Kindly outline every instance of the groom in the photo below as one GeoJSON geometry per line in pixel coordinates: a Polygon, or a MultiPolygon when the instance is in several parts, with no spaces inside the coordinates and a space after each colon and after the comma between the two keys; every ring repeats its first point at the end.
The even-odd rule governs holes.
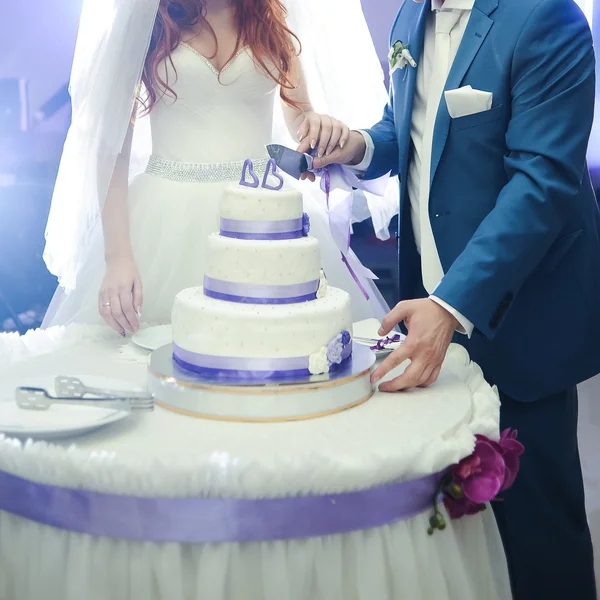
{"type": "Polygon", "coordinates": [[[434,383],[452,337],[466,349],[500,391],[502,427],[516,428],[526,449],[517,483],[494,508],[506,548],[515,600],[596,600],[592,548],[585,511],[583,485],[577,445],[577,403],[576,384],[600,372],[600,218],[585,161],[594,107],[594,54],[589,26],[573,0],[404,0],[391,34],[391,42],[407,49],[392,76],[390,98],[382,120],[370,129],[352,133],[344,147],[314,162],[317,169],[331,163],[351,165],[368,180],[391,172],[399,175],[401,187],[399,227],[400,303],[387,315],[380,333],[385,334],[401,321],[408,332],[406,345],[391,355],[374,374],[374,382],[408,358],[412,362],[403,375],[380,386],[383,391],[394,391],[434,383]]]}

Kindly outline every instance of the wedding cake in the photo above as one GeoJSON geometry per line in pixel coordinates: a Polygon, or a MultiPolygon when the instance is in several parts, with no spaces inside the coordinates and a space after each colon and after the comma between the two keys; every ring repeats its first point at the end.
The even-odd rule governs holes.
{"type": "Polygon", "coordinates": [[[203,286],[182,290],[175,299],[172,316],[174,361],[183,368],[202,374],[236,379],[281,378],[322,374],[350,363],[352,350],[350,296],[342,290],[328,286],[321,268],[318,240],[309,236],[309,218],[303,211],[302,196],[299,192],[260,187],[249,187],[243,183],[226,189],[220,208],[220,232],[209,236],[207,247],[207,266],[203,286]]]}

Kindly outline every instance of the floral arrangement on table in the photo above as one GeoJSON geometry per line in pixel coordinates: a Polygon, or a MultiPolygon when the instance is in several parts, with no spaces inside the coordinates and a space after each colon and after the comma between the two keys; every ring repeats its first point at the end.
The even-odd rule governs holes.
{"type": "Polygon", "coordinates": [[[477,435],[474,452],[449,469],[442,479],[435,496],[433,514],[430,518],[428,532],[431,536],[436,530],[443,530],[447,527],[445,520],[439,509],[439,503],[441,499],[451,519],[457,519],[467,515],[473,515],[486,509],[486,503],[498,499],[498,495],[507,490],[513,485],[520,467],[520,457],[524,451],[524,447],[517,439],[517,431],[507,429],[502,432],[497,442],[483,435],[477,435]]]}

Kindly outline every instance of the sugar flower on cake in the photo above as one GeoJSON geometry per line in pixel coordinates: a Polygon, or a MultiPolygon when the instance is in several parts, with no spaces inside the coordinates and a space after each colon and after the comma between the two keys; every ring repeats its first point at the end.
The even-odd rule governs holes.
{"type": "Polygon", "coordinates": [[[323,270],[321,270],[320,275],[319,286],[317,292],[317,299],[323,298],[327,295],[329,287],[328,283],[326,279],[325,274],[323,270]]]}
{"type": "Polygon", "coordinates": [[[319,351],[313,354],[309,358],[309,372],[314,375],[328,373],[333,365],[340,365],[349,354],[345,351],[351,343],[352,339],[350,333],[346,329],[337,335],[328,343],[326,347],[322,347],[319,351]]]}
{"type": "Polygon", "coordinates": [[[348,346],[351,342],[352,338],[350,332],[346,330],[345,330],[341,332],[342,344],[344,348],[348,346]]]}
{"type": "Polygon", "coordinates": [[[337,364],[337,365],[341,364],[344,359],[344,350],[348,347],[351,342],[351,336],[349,332],[344,330],[333,339],[329,343],[327,347],[327,357],[330,365],[337,364]]]}
{"type": "Polygon", "coordinates": [[[310,218],[308,214],[307,213],[303,213],[302,220],[302,234],[304,237],[308,236],[308,235],[310,231],[310,218]]]}
{"type": "Polygon", "coordinates": [[[309,360],[309,370],[310,374],[314,375],[318,375],[326,373],[329,371],[330,365],[327,355],[327,348],[323,347],[318,351],[310,355],[309,360]]]}
{"type": "Polygon", "coordinates": [[[331,340],[327,346],[327,358],[330,364],[341,364],[343,357],[343,352],[342,335],[338,334],[333,340],[331,340]]]}

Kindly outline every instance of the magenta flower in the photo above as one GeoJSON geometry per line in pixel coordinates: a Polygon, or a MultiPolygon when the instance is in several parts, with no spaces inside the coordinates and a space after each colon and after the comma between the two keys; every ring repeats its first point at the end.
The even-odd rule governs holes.
{"type": "Polygon", "coordinates": [[[455,519],[467,515],[475,514],[485,509],[485,504],[495,499],[499,494],[512,486],[519,470],[521,454],[525,451],[523,445],[517,441],[517,431],[504,430],[498,442],[481,435],[476,435],[475,448],[473,454],[465,458],[451,468],[443,488],[444,496],[444,504],[451,518],[455,519]]]}
{"type": "Polygon", "coordinates": [[[473,515],[485,510],[485,504],[477,504],[466,498],[456,499],[449,495],[444,496],[444,504],[451,519],[457,519],[467,515],[473,515]]]}
{"type": "Polygon", "coordinates": [[[517,439],[518,432],[515,430],[506,429],[501,434],[499,442],[497,443],[502,453],[505,465],[505,477],[501,491],[504,491],[512,487],[518,473],[520,466],[520,457],[524,452],[524,446],[517,439]]]}
{"type": "Polygon", "coordinates": [[[450,468],[440,483],[434,504],[434,511],[430,520],[429,535],[436,530],[443,530],[446,526],[444,518],[438,507],[438,501],[440,494],[450,517],[456,519],[466,515],[473,515],[485,509],[486,503],[495,499],[499,494],[512,486],[518,473],[520,465],[520,457],[524,451],[524,447],[517,439],[517,431],[506,430],[501,433],[500,439],[496,442],[482,435],[477,435],[474,452],[450,468]]]}
{"type": "Polygon", "coordinates": [[[464,459],[452,469],[453,480],[462,487],[465,497],[478,504],[487,502],[495,498],[502,488],[506,469],[502,455],[491,441],[479,436],[476,440],[475,449],[472,455],[464,459]]]}

